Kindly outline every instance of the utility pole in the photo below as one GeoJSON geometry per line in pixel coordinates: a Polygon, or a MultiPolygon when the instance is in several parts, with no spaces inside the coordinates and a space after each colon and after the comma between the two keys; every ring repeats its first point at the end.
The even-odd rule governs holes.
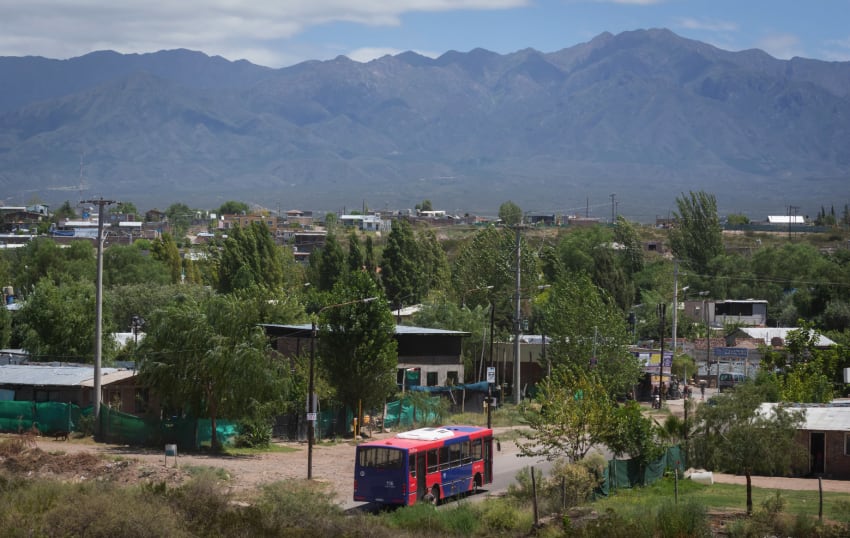
{"type": "Polygon", "coordinates": [[[612,207],[612,212],[611,223],[613,224],[616,220],[615,212],[615,208],[616,202],[615,201],[616,193],[613,193],[610,195],[612,207]]]}
{"type": "Polygon", "coordinates": [[[104,239],[103,230],[104,208],[108,205],[119,203],[117,201],[100,199],[94,200],[84,200],[80,203],[98,205],[97,259],[96,286],[96,313],[94,371],[94,399],[93,403],[95,423],[94,428],[96,438],[101,434],[100,427],[101,383],[102,341],[102,320],[103,260],[103,251],[104,239]]]}
{"type": "Polygon", "coordinates": [[[672,323],[672,346],[674,357],[677,350],[677,322],[678,300],[678,260],[674,258],[674,287],[673,300],[672,323]]]}
{"type": "Polygon", "coordinates": [[[519,405],[521,401],[521,395],[520,366],[521,362],[520,343],[522,329],[521,314],[521,299],[520,295],[521,277],[521,223],[515,227],[516,235],[516,259],[515,282],[515,304],[514,327],[514,396],[515,404],[519,405]]]}
{"type": "Polygon", "coordinates": [[[665,399],[665,393],[662,389],[663,382],[664,362],[664,332],[666,312],[666,303],[661,303],[656,306],[660,321],[660,328],[659,332],[660,336],[660,352],[659,375],[659,394],[660,398],[665,399]]]}

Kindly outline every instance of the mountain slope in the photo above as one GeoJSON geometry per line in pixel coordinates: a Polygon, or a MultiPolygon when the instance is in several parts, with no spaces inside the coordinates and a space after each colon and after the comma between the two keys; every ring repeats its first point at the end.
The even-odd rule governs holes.
{"type": "Polygon", "coordinates": [[[360,64],[344,57],[274,70],[186,51],[124,56],[100,52],[64,62],[34,58],[0,58],[0,160],[0,183],[10,200],[38,195],[50,202],[76,181],[79,158],[83,156],[85,180],[97,194],[161,207],[176,200],[210,208],[227,199],[322,210],[367,202],[374,207],[409,207],[426,198],[451,211],[491,212],[509,198],[526,209],[571,212],[588,204],[605,205],[611,192],[619,193],[621,213],[645,220],[670,209],[678,193],[702,189],[717,194],[722,210],[781,213],[789,202],[813,213],[823,204],[847,201],[850,164],[850,64],[798,59],[781,62],[759,51],[728,52],[660,29],[601,35],[586,43],[548,54],[529,49],[502,55],[479,49],[464,53],[451,51],[434,60],[409,52],[360,64]]]}

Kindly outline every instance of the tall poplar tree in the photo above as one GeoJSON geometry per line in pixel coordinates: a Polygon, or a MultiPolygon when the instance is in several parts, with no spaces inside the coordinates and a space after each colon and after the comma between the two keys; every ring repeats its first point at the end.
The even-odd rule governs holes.
{"type": "Polygon", "coordinates": [[[722,230],[717,212],[716,197],[703,191],[695,192],[690,191],[689,196],[682,195],[676,199],[678,211],[674,212],[675,222],[670,232],[669,237],[672,250],[675,256],[693,270],[703,275],[708,274],[709,262],[723,252],[722,235],[722,230]]]}

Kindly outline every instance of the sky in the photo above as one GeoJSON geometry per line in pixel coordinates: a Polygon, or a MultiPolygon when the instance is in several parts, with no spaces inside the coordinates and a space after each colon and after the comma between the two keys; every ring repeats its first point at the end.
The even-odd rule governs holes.
{"type": "Polygon", "coordinates": [[[99,50],[135,53],[184,48],[275,68],[310,60],[327,60],[342,55],[361,62],[410,50],[434,58],[450,50],[465,52],[479,47],[502,54],[529,48],[550,53],[588,41],[603,32],[618,33],[637,29],[666,28],[682,36],[733,51],[758,48],[781,60],[797,56],[832,61],[850,61],[850,0],[346,0],[0,0],[0,56],[39,56],[64,59],[99,50]]]}

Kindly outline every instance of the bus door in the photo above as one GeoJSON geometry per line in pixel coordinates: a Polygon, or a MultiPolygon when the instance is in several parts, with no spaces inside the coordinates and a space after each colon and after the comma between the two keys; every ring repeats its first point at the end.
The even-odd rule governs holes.
{"type": "Polygon", "coordinates": [[[484,483],[487,484],[491,483],[493,479],[492,472],[493,461],[492,446],[492,436],[487,438],[483,439],[483,448],[484,470],[484,483]]]}
{"type": "Polygon", "coordinates": [[[416,454],[416,478],[417,482],[416,495],[416,499],[419,500],[423,498],[427,493],[426,474],[426,451],[421,451],[416,454]]]}

